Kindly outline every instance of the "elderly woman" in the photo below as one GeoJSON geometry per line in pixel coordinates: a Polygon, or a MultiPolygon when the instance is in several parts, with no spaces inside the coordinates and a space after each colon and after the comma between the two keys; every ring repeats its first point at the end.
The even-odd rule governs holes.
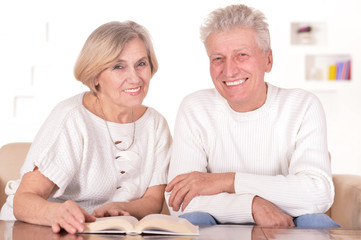
{"type": "Polygon", "coordinates": [[[74,74],[77,79],[89,87],[90,91],[72,97],[58,104],[47,119],[34,140],[25,162],[21,170],[21,181],[17,187],[16,180],[8,184],[7,191],[11,193],[1,211],[1,219],[10,220],[16,219],[31,223],[51,226],[54,233],[64,229],[70,233],[83,232],[83,222],[94,221],[96,217],[119,215],[132,215],[139,218],[151,213],[160,213],[163,204],[164,190],[167,179],[168,152],[171,142],[171,137],[167,123],[163,116],[152,108],[141,105],[148,91],[150,80],[157,70],[158,65],[149,35],[145,28],[132,21],[106,23],[95,30],[88,38],[75,65],[74,74]]]}

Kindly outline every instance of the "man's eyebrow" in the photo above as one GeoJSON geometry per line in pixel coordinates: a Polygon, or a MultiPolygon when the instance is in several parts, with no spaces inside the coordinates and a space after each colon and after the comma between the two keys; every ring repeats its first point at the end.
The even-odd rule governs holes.
{"type": "Polygon", "coordinates": [[[221,53],[215,52],[216,53],[211,53],[209,56],[209,57],[217,55],[223,55],[221,53]]]}
{"type": "MultiPolygon", "coordinates": [[[[252,51],[252,49],[248,47],[243,47],[235,49],[234,48],[233,52],[236,52],[245,50],[252,51]]],[[[209,56],[209,57],[217,55],[222,55],[223,57],[223,54],[218,52],[213,52],[215,53],[211,53],[209,56]]]]}
{"type": "Polygon", "coordinates": [[[243,47],[236,49],[232,52],[236,52],[244,50],[252,51],[252,49],[248,47],[243,47]]]}

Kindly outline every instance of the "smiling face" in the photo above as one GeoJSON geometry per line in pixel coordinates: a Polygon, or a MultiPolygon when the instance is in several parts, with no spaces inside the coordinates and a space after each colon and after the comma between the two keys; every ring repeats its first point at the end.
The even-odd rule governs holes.
{"type": "Polygon", "coordinates": [[[141,105],[143,100],[147,94],[150,80],[152,76],[151,69],[145,44],[141,39],[135,38],[127,43],[116,61],[112,67],[108,68],[101,72],[95,82],[97,89],[97,94],[104,105],[109,108],[126,108],[135,107],[141,105]]]}
{"type": "Polygon", "coordinates": [[[265,55],[257,44],[254,30],[246,28],[234,28],[229,31],[216,32],[212,32],[206,40],[206,47],[210,62],[210,73],[216,89],[228,102],[232,109],[238,112],[246,112],[254,110],[262,106],[266,100],[267,92],[267,88],[264,79],[265,73],[271,71],[273,61],[271,49],[265,55]]]}

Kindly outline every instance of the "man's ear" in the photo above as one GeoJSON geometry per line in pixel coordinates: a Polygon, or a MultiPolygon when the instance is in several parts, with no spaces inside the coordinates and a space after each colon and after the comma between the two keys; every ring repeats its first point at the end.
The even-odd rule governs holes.
{"type": "Polygon", "coordinates": [[[271,48],[268,52],[267,54],[266,52],[266,65],[265,72],[269,73],[271,71],[273,64],[273,56],[271,48]]]}

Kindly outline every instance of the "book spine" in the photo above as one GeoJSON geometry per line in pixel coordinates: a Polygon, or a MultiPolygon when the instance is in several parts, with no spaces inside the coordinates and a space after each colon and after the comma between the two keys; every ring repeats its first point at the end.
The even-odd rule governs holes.
{"type": "Polygon", "coordinates": [[[348,60],[347,63],[346,74],[346,78],[347,80],[351,80],[351,60],[348,60]]]}
{"type": "Polygon", "coordinates": [[[335,80],[336,78],[336,71],[337,67],[336,64],[332,64],[334,65],[330,65],[329,68],[329,74],[328,79],[331,80],[335,80]]]}
{"type": "Polygon", "coordinates": [[[341,62],[338,62],[336,63],[337,67],[336,80],[341,80],[342,76],[342,70],[343,62],[339,61],[341,62]]]}

